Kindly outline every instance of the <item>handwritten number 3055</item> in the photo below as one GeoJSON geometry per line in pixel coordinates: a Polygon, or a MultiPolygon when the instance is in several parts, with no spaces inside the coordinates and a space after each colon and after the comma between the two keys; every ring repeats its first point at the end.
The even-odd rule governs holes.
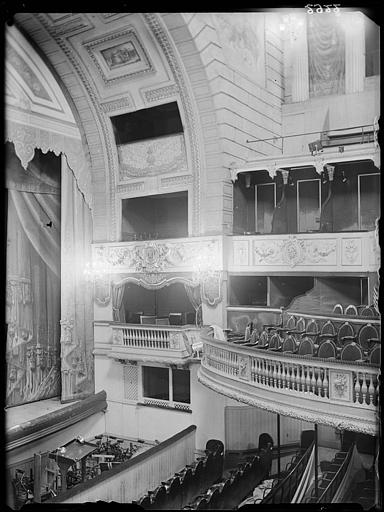
{"type": "Polygon", "coordinates": [[[330,13],[332,12],[337,14],[341,12],[339,8],[341,4],[330,4],[326,5],[314,4],[307,4],[305,7],[307,8],[307,12],[308,14],[321,13],[330,13]]]}

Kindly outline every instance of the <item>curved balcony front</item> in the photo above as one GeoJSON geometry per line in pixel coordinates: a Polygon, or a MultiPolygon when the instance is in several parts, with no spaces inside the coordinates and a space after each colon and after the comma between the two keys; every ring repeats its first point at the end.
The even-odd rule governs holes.
{"type": "Polygon", "coordinates": [[[204,347],[202,359],[198,374],[199,381],[204,385],[219,393],[244,403],[284,415],[320,424],[324,424],[343,429],[374,435],[378,434],[379,416],[379,390],[380,368],[371,364],[318,358],[270,351],[242,346],[212,338],[207,332],[203,332],[202,337],[204,347]]]}

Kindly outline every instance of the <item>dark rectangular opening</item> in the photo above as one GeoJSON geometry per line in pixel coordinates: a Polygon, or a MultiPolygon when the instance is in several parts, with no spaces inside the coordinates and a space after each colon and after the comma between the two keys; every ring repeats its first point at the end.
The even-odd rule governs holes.
{"type": "Polygon", "coordinates": [[[164,400],[169,400],[169,369],[167,368],[144,366],[142,367],[143,375],[143,393],[144,397],[157,399],[164,400]]]}
{"type": "Polygon", "coordinates": [[[184,403],[190,403],[190,371],[181,369],[173,369],[172,372],[173,396],[173,401],[184,403]]]}
{"type": "Polygon", "coordinates": [[[122,241],[155,239],[162,238],[179,238],[188,236],[188,191],[148,196],[126,199],[122,199],[122,241]]]}
{"type": "Polygon", "coordinates": [[[111,120],[117,145],[169,135],[175,134],[183,132],[183,127],[178,107],[177,102],[173,102],[162,105],[116,116],[111,117],[111,120]]]}
{"type": "Polygon", "coordinates": [[[229,302],[231,306],[267,306],[267,276],[230,276],[230,283],[229,302]]]}

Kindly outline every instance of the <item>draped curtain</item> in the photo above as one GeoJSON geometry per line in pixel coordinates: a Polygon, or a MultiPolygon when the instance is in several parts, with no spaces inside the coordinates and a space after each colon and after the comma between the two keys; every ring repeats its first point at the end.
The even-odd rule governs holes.
{"type": "Polygon", "coordinates": [[[201,315],[201,305],[202,303],[201,288],[200,286],[196,286],[194,287],[189,285],[185,283],[184,286],[187,296],[193,307],[195,311],[195,321],[196,325],[200,324],[202,320],[201,315]],[[199,315],[199,311],[200,313],[200,318],[199,315]]]}
{"type": "Polygon", "coordinates": [[[308,48],[309,70],[309,83],[310,95],[314,96],[332,94],[343,94],[345,91],[345,36],[337,18],[332,16],[327,16],[315,15],[308,18],[308,48]]]}
{"type": "Polygon", "coordinates": [[[112,305],[113,321],[121,322],[124,323],[126,319],[125,318],[125,309],[123,304],[123,300],[125,288],[125,282],[120,284],[112,284],[112,305]]]}
{"type": "Polygon", "coordinates": [[[91,212],[79,188],[71,168],[69,167],[66,157],[62,154],[62,176],[61,185],[62,189],[61,234],[61,285],[62,289],[61,300],[61,370],[62,398],[63,402],[84,398],[94,392],[93,337],[93,294],[92,283],[87,281],[84,272],[87,263],[91,261],[92,225],[91,212]]]}
{"type": "Polygon", "coordinates": [[[6,405],[11,406],[56,396],[60,393],[60,359],[59,355],[60,339],[59,325],[60,317],[60,173],[51,176],[42,169],[34,169],[34,174],[30,172],[30,168],[24,171],[12,153],[12,148],[8,147],[9,150],[6,169],[8,196],[7,229],[7,287],[6,312],[7,334],[7,378],[6,405]]]}

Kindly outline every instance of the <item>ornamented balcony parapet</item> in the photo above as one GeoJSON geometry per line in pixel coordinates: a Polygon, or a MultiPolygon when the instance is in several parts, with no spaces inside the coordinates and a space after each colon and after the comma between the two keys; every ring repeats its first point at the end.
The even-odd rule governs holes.
{"type": "Polygon", "coordinates": [[[335,272],[355,271],[372,272],[377,271],[380,264],[380,258],[373,232],[340,232],[336,233],[304,233],[295,235],[289,234],[254,235],[235,236],[231,237],[231,246],[229,256],[228,271],[296,271],[301,270],[306,271],[316,269],[316,271],[335,272]]]}
{"type": "Polygon", "coordinates": [[[131,324],[123,324],[104,322],[95,322],[95,354],[103,354],[120,361],[155,361],[169,363],[185,361],[190,359],[198,358],[202,347],[200,340],[200,329],[193,326],[182,326],[131,324]]]}
{"type": "Polygon", "coordinates": [[[330,425],[334,427],[356,431],[374,435],[378,433],[378,411],[380,368],[362,363],[313,358],[232,346],[226,342],[216,340],[203,333],[203,355],[198,377],[200,382],[213,390],[242,402],[274,412],[312,422],[330,425]]]}

